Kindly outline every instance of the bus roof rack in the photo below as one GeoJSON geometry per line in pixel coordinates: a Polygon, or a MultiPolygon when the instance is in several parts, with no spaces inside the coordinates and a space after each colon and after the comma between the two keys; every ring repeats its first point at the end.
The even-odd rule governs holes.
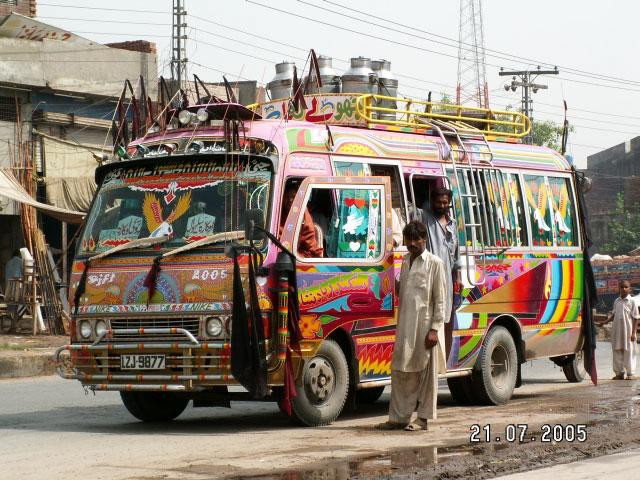
{"type": "Polygon", "coordinates": [[[429,130],[436,126],[446,125],[462,134],[474,135],[515,140],[525,136],[531,131],[531,121],[523,113],[512,111],[490,109],[372,94],[326,93],[305,95],[307,109],[290,109],[289,98],[274,100],[270,102],[248,105],[248,107],[266,119],[292,119],[326,124],[415,131],[429,130]]]}

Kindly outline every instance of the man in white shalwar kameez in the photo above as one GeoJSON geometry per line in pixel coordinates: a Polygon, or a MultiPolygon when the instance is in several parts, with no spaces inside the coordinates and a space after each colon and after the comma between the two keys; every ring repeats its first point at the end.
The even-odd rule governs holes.
{"type": "Polygon", "coordinates": [[[378,428],[386,430],[403,428],[410,431],[427,429],[427,419],[436,419],[437,405],[437,394],[438,364],[444,360],[443,347],[443,328],[449,301],[446,292],[446,274],[444,264],[439,258],[426,250],[427,228],[422,222],[414,220],[408,223],[403,231],[404,241],[409,253],[404,257],[400,277],[399,309],[397,321],[395,342],[392,361],[391,390],[391,400],[389,410],[389,421],[379,425],[378,428]],[[411,417],[417,406],[418,418],[412,424],[411,417]]]}
{"type": "Polygon", "coordinates": [[[639,305],[637,301],[630,294],[631,289],[630,282],[626,280],[621,280],[619,286],[620,295],[614,302],[612,315],[613,319],[613,324],[611,334],[611,338],[613,353],[613,369],[615,373],[614,380],[621,380],[625,378],[625,370],[627,380],[632,380],[636,379],[635,375],[636,361],[636,334],[640,318],[639,305]]]}

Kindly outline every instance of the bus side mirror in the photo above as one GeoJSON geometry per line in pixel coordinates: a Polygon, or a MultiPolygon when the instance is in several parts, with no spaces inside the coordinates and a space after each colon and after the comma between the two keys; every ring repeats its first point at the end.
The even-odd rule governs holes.
{"type": "Polygon", "coordinates": [[[263,231],[264,227],[264,213],[262,209],[248,209],[245,213],[245,239],[249,240],[258,241],[263,240],[265,236],[263,231]]]}

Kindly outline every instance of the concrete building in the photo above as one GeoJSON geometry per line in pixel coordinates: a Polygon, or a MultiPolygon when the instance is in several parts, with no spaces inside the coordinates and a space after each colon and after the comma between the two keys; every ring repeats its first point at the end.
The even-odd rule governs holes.
{"type": "Polygon", "coordinates": [[[625,209],[634,209],[640,202],[640,135],[623,143],[612,147],[587,157],[587,168],[585,172],[593,181],[592,189],[585,197],[590,218],[592,232],[594,239],[594,252],[607,253],[603,248],[609,238],[609,224],[615,217],[616,198],[618,193],[623,193],[625,209]]]}
{"type": "MultiPolygon", "coordinates": [[[[61,207],[76,210],[86,209],[94,188],[93,175],[97,162],[93,154],[102,152],[103,146],[110,150],[111,137],[108,133],[113,113],[125,79],[130,79],[135,86],[140,75],[144,78],[148,95],[155,100],[157,93],[157,63],[155,45],[145,41],[125,42],[107,45],[100,44],[30,17],[35,15],[35,1],[0,0],[0,118],[0,168],[18,170],[28,157],[33,160],[40,199],[61,207]]],[[[18,204],[0,196],[0,266],[10,257],[12,249],[23,246],[18,204]]],[[[63,239],[62,224],[42,216],[42,221],[47,240],[54,248],[61,248],[63,239]]],[[[4,284],[4,269],[0,268],[0,285],[4,284]]],[[[66,231],[69,238],[74,231],[66,231]]]]}

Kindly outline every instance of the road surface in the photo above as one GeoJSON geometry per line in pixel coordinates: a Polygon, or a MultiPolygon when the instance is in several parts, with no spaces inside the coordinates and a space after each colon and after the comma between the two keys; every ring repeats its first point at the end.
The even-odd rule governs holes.
{"type": "MultiPolygon", "coordinates": [[[[481,446],[469,443],[469,429],[472,424],[491,425],[493,432],[504,431],[506,424],[528,424],[531,435],[539,431],[542,424],[587,424],[590,443],[592,435],[610,437],[610,432],[598,433],[598,425],[610,425],[619,418],[635,422],[640,411],[636,382],[602,382],[598,388],[586,382],[577,385],[567,383],[561,369],[546,360],[527,363],[523,369],[524,386],[518,388],[510,404],[499,407],[465,407],[454,405],[443,381],[439,393],[439,420],[426,432],[379,432],[372,427],[386,419],[389,397],[388,392],[375,404],[343,416],[330,426],[312,429],[293,426],[279,411],[275,404],[258,402],[232,403],[232,408],[189,408],[174,422],[158,425],[140,423],[127,413],[116,392],[85,393],[78,383],[53,377],[0,381],[0,479],[86,478],[98,479],[206,479],[226,476],[247,477],[271,472],[267,478],[277,478],[288,470],[300,472],[331,469],[328,478],[346,478],[363,465],[381,474],[400,473],[402,469],[429,468],[434,472],[458,468],[460,478],[465,478],[464,458],[474,455],[496,456],[505,447],[535,451],[536,445],[515,446],[493,441],[481,446]]],[[[611,352],[607,343],[599,344],[598,363],[601,378],[611,378],[611,352]]],[[[562,461],[576,460],[569,456],[562,461]]]]}

